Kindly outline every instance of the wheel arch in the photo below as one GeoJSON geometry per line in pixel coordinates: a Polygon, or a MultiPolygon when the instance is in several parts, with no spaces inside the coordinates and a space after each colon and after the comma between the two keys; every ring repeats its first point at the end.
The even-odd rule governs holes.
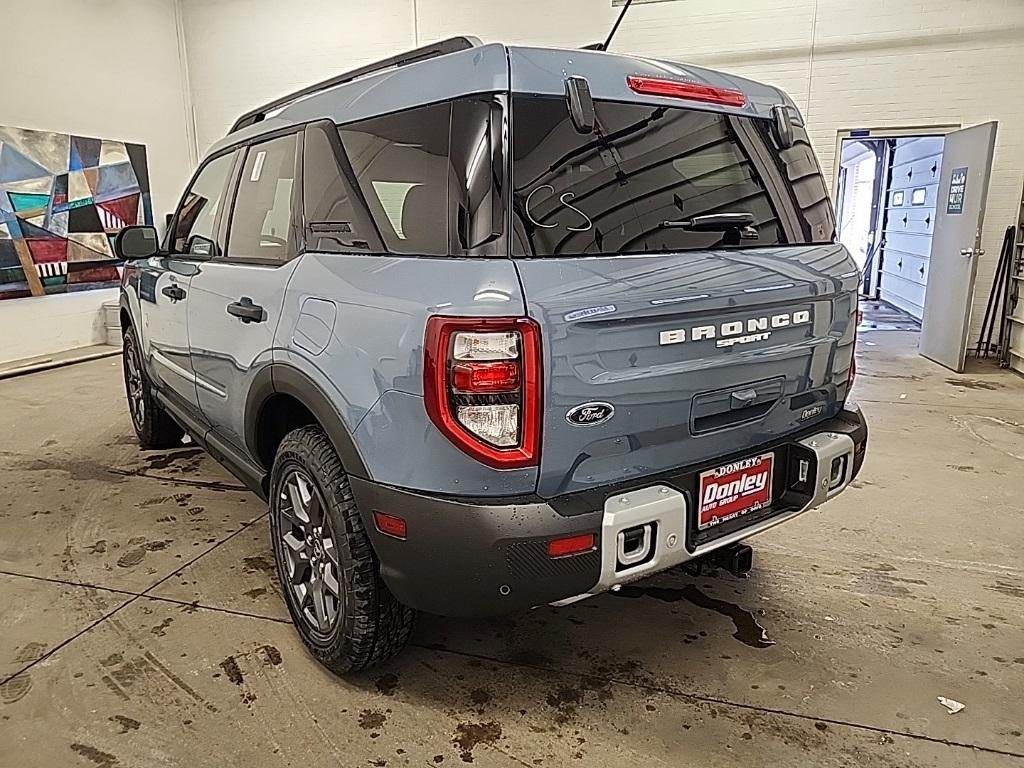
{"type": "Polygon", "coordinates": [[[330,399],[308,375],[289,365],[272,362],[256,374],[247,399],[245,417],[245,443],[249,453],[269,474],[277,446],[289,430],[315,422],[322,428],[338,454],[346,473],[363,478],[369,477],[361,455],[348,428],[330,399]]]}

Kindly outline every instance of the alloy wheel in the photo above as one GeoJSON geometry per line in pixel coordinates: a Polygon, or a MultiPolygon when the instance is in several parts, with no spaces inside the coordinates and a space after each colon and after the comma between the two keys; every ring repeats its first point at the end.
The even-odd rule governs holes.
{"type": "Polygon", "coordinates": [[[145,404],[142,374],[137,351],[133,343],[127,345],[125,351],[126,377],[128,401],[132,418],[137,428],[141,429],[144,424],[145,414],[145,404]]]}
{"type": "Polygon", "coordinates": [[[340,586],[340,568],[336,538],[319,491],[308,475],[303,470],[293,469],[283,479],[278,500],[280,549],[284,557],[286,586],[291,592],[298,611],[313,630],[320,635],[326,636],[333,630],[343,609],[343,599],[340,586]]]}

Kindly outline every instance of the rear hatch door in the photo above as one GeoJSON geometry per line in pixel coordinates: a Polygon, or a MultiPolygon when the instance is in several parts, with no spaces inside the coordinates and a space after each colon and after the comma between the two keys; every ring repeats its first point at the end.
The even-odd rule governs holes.
{"type": "Polygon", "coordinates": [[[832,212],[815,158],[800,125],[794,148],[780,149],[773,144],[770,120],[684,107],[596,100],[597,130],[586,134],[573,127],[564,97],[513,94],[513,250],[529,313],[541,324],[545,355],[544,421],[538,494],[548,497],[689,466],[706,465],[834,415],[846,394],[855,330],[857,270],[846,249],[835,243],[832,212]],[[705,231],[686,225],[698,216],[742,213],[751,223],[705,231]]]}

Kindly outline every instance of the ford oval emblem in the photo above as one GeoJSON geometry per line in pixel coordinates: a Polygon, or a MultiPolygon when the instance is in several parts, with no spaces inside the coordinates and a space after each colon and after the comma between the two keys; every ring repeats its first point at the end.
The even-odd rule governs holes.
{"type": "Polygon", "coordinates": [[[589,402],[577,406],[568,411],[566,415],[567,422],[575,426],[594,426],[606,422],[614,415],[614,408],[611,404],[604,402],[589,402]]]}

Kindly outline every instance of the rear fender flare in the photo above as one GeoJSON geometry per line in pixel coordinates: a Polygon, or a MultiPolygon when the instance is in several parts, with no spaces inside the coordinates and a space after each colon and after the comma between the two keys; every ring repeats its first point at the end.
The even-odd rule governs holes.
{"type": "Polygon", "coordinates": [[[264,367],[255,376],[246,402],[244,437],[247,450],[251,456],[258,457],[257,443],[259,416],[264,405],[275,394],[289,395],[306,407],[313,415],[326,433],[348,474],[368,479],[369,475],[351,433],[329,398],[316,383],[305,374],[292,366],[275,363],[264,367]]]}

